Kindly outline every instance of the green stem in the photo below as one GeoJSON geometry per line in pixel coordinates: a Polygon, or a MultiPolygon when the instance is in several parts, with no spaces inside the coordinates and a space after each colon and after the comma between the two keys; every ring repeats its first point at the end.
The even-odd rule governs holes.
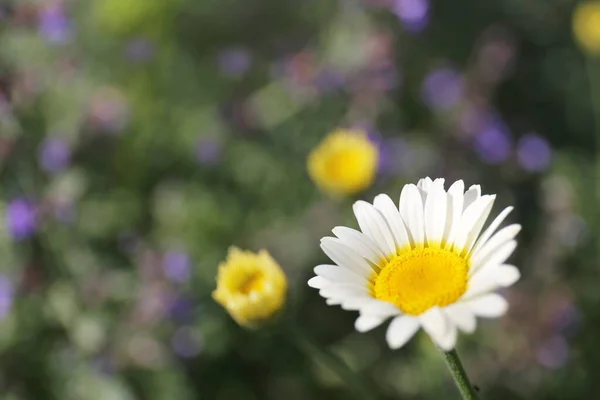
{"type": "Polygon", "coordinates": [[[347,364],[333,354],[329,352],[304,333],[301,329],[295,327],[291,329],[299,347],[306,352],[307,356],[312,359],[316,359],[337,375],[339,379],[343,381],[352,392],[357,400],[365,400],[376,399],[372,391],[370,391],[357,374],[352,371],[347,364]]]}
{"type": "Polygon", "coordinates": [[[458,356],[457,352],[453,348],[453,350],[447,352],[443,352],[444,358],[447,365],[461,394],[462,398],[466,400],[477,400],[478,397],[474,388],[471,384],[465,371],[458,356]]]}

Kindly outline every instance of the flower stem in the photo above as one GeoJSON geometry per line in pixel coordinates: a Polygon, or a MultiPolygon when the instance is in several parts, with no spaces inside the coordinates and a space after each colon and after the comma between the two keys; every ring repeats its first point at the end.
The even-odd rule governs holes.
{"type": "Polygon", "coordinates": [[[336,374],[341,381],[345,383],[352,392],[357,400],[370,400],[375,399],[373,392],[368,389],[359,376],[352,371],[347,364],[330,352],[323,348],[313,340],[300,329],[296,328],[292,330],[297,343],[300,348],[305,351],[308,357],[319,361],[336,374]]]}
{"type": "Polygon", "coordinates": [[[443,352],[444,358],[447,365],[461,394],[462,398],[465,400],[477,400],[478,397],[474,388],[471,384],[455,349],[447,352],[443,352]]]}

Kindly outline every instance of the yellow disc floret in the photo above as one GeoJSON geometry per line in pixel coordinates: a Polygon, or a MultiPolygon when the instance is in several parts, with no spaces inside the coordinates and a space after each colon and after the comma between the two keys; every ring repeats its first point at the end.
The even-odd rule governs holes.
{"type": "Polygon", "coordinates": [[[596,54],[600,53],[600,1],[583,2],[577,6],[573,15],[573,31],[576,38],[584,50],[592,54],[596,54]]]}
{"type": "Polygon", "coordinates": [[[271,318],[284,305],[287,289],[287,281],[285,275],[279,265],[265,250],[255,253],[232,247],[229,251],[227,259],[219,267],[217,279],[217,288],[213,292],[213,298],[227,310],[234,320],[243,326],[253,327],[271,318]]]}
{"type": "Polygon", "coordinates": [[[467,288],[469,266],[467,261],[455,252],[437,247],[425,247],[409,250],[398,255],[385,264],[374,280],[373,292],[377,299],[393,303],[407,314],[418,315],[435,306],[443,307],[455,302],[463,295],[467,288]]]}
{"type": "Polygon", "coordinates": [[[308,158],[308,171],[311,178],[323,191],[336,196],[358,193],[371,185],[375,177],[378,161],[378,149],[368,138],[365,132],[352,130],[336,130],[327,136],[310,154],[308,158]]]}

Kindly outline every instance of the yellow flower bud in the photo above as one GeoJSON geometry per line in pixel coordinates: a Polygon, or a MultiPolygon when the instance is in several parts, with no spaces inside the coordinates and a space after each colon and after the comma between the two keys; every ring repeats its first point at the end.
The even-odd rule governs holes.
{"type": "Polygon", "coordinates": [[[328,135],[310,154],[308,158],[308,172],[311,178],[319,188],[330,195],[339,196],[355,194],[369,187],[374,180],[376,174],[379,156],[378,148],[368,138],[366,132],[355,130],[336,130],[328,135]]]}
{"type": "Polygon", "coordinates": [[[575,9],[573,16],[573,31],[576,38],[583,50],[591,54],[596,54],[600,53],[600,1],[591,1],[589,2],[580,3],[575,9]]]}
{"type": "Polygon", "coordinates": [[[278,263],[274,260],[266,250],[262,250],[257,253],[241,250],[233,246],[228,253],[227,259],[219,265],[217,280],[217,286],[212,295],[215,300],[224,307],[236,322],[242,326],[252,328],[256,327],[272,318],[284,305],[287,291],[287,282],[286,277],[278,263]]]}

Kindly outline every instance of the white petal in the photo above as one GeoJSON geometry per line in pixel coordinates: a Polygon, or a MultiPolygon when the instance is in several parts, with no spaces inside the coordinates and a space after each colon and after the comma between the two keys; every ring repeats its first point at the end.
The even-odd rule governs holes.
{"type": "Polygon", "coordinates": [[[451,248],[460,227],[463,209],[464,195],[464,183],[462,180],[458,180],[451,185],[448,191],[448,211],[447,222],[445,230],[446,247],[451,248]]]}
{"type": "Polygon", "coordinates": [[[398,349],[408,342],[420,328],[420,324],[418,319],[412,316],[402,315],[393,319],[388,328],[386,334],[386,339],[390,348],[393,349],[398,349]]]}
{"type": "Polygon", "coordinates": [[[390,303],[374,299],[370,299],[370,301],[362,302],[360,309],[361,314],[375,315],[388,317],[397,315],[402,314],[398,307],[390,303]]]}
{"type": "Polygon", "coordinates": [[[495,251],[485,260],[483,264],[473,264],[469,272],[469,276],[473,276],[479,269],[493,266],[502,264],[508,259],[515,249],[517,244],[516,240],[512,240],[502,245],[495,251]]]}
{"type": "Polygon", "coordinates": [[[424,210],[422,198],[416,186],[412,184],[404,185],[400,198],[400,213],[412,241],[412,244],[416,246],[423,246],[425,238],[424,227],[424,218],[423,214],[424,210]]]}
{"type": "Polygon", "coordinates": [[[353,250],[343,244],[336,238],[326,237],[321,240],[321,247],[327,256],[339,266],[348,268],[360,275],[368,278],[372,274],[373,270],[366,260],[361,257],[353,250]]]}
{"type": "Polygon", "coordinates": [[[485,263],[497,250],[499,248],[505,243],[513,239],[521,229],[520,224],[514,224],[503,228],[488,240],[478,251],[474,252],[471,259],[473,265],[480,265],[485,263]]]}
{"type": "Polygon", "coordinates": [[[463,211],[467,209],[471,204],[481,196],[481,190],[480,185],[473,185],[465,192],[464,197],[463,211]]]}
{"type": "Polygon", "coordinates": [[[382,324],[386,319],[378,316],[366,315],[360,315],[355,322],[355,329],[360,332],[366,332],[371,330],[382,324]]]}
{"type": "Polygon", "coordinates": [[[477,238],[491,210],[495,197],[494,195],[481,197],[471,204],[464,212],[461,218],[460,228],[455,241],[455,249],[465,254],[468,252],[477,238]]]}
{"type": "Polygon", "coordinates": [[[386,313],[375,304],[382,303],[375,299],[374,299],[368,294],[364,295],[352,297],[347,297],[342,301],[341,305],[343,309],[348,310],[356,310],[365,315],[382,316],[389,316],[395,314],[386,313]],[[365,309],[376,309],[382,311],[378,313],[372,312],[364,312],[365,309]]]}
{"type": "Polygon", "coordinates": [[[358,284],[367,285],[367,280],[363,277],[357,274],[351,270],[347,268],[342,267],[335,265],[319,265],[314,268],[315,274],[322,277],[331,282],[336,283],[353,283],[358,284]]]}
{"type": "Polygon", "coordinates": [[[348,227],[338,226],[331,231],[340,239],[342,243],[352,248],[361,256],[376,265],[380,263],[383,258],[384,260],[386,256],[373,240],[361,232],[348,227]]]}
{"type": "Polygon", "coordinates": [[[489,227],[485,230],[477,241],[472,250],[472,253],[475,253],[479,248],[485,244],[492,234],[493,234],[503,221],[513,209],[513,207],[507,207],[493,220],[489,227]]]}
{"type": "Polygon", "coordinates": [[[331,285],[319,290],[319,294],[323,297],[327,298],[346,299],[355,298],[368,297],[368,291],[363,289],[362,287],[358,287],[347,285],[342,286],[340,285],[331,285]]]}
{"type": "Polygon", "coordinates": [[[498,272],[496,278],[499,285],[505,287],[511,286],[519,280],[521,276],[520,271],[514,266],[505,264],[498,267],[498,272]]]}
{"type": "Polygon", "coordinates": [[[444,336],[438,339],[437,343],[440,348],[445,351],[450,351],[455,347],[457,336],[457,327],[452,322],[448,321],[448,326],[447,331],[444,336]]]}
{"type": "Polygon", "coordinates": [[[339,299],[330,298],[326,299],[326,304],[329,305],[337,305],[341,304],[342,300],[340,299],[339,299]]]}
{"type": "Polygon", "coordinates": [[[423,314],[420,315],[419,318],[421,325],[425,331],[429,334],[434,342],[440,347],[446,343],[446,335],[448,331],[448,325],[446,320],[443,314],[440,309],[436,307],[432,307],[423,314]]]}
{"type": "Polygon", "coordinates": [[[471,333],[475,331],[476,325],[476,319],[472,311],[464,304],[459,303],[455,303],[445,308],[444,311],[449,319],[455,324],[458,328],[467,333],[471,333]]]}
{"type": "Polygon", "coordinates": [[[468,306],[477,316],[491,318],[502,316],[508,310],[508,303],[503,297],[495,293],[491,293],[486,295],[478,297],[467,302],[466,303],[468,306]]]}
{"type": "Polygon", "coordinates": [[[325,279],[324,278],[319,276],[314,276],[316,277],[312,277],[308,282],[308,285],[313,288],[320,289],[327,287],[331,283],[325,279]]]}
{"type": "Polygon", "coordinates": [[[434,180],[432,184],[432,188],[434,187],[439,189],[444,190],[444,186],[445,180],[444,178],[438,178],[434,180]]]}
{"type": "Polygon", "coordinates": [[[464,299],[468,299],[494,290],[500,287],[506,287],[515,283],[520,277],[520,273],[517,268],[511,265],[492,265],[477,271],[469,281],[469,285],[468,289],[463,296],[464,299]]]}
{"type": "Polygon", "coordinates": [[[353,209],[361,230],[374,241],[386,255],[395,255],[396,251],[394,239],[387,223],[380,212],[372,205],[364,201],[358,201],[353,204],[353,209]]]}
{"type": "Polygon", "coordinates": [[[384,194],[380,194],[374,198],[374,205],[377,210],[379,210],[386,220],[391,230],[395,240],[396,248],[399,249],[404,247],[410,244],[410,242],[407,231],[398,209],[388,195],[384,194]]]}
{"type": "Polygon", "coordinates": [[[425,205],[424,210],[425,232],[428,244],[433,245],[440,244],[442,240],[445,228],[446,222],[447,196],[445,191],[437,187],[433,187],[431,191],[428,194],[425,205]]]}
{"type": "Polygon", "coordinates": [[[426,192],[428,192],[430,187],[433,182],[431,178],[429,177],[425,177],[427,178],[423,178],[418,181],[417,186],[418,188],[423,190],[426,192]]]}

